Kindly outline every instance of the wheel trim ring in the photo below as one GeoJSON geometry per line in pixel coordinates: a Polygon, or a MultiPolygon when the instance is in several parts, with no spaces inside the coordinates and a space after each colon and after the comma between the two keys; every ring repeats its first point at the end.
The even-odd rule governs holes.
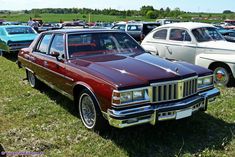
{"type": "Polygon", "coordinates": [[[229,79],[229,75],[226,69],[222,67],[219,67],[214,70],[214,75],[215,81],[217,84],[226,85],[228,83],[229,79]]]}
{"type": "Polygon", "coordinates": [[[96,113],[94,103],[92,100],[92,99],[87,93],[83,93],[80,97],[79,102],[79,110],[81,118],[81,119],[83,123],[87,128],[92,129],[94,127],[96,120],[96,113]],[[93,114],[93,115],[91,116],[95,118],[92,119],[93,123],[91,124],[90,125],[88,121],[91,121],[91,119],[87,119],[88,117],[92,117],[90,116],[86,115],[84,117],[84,109],[87,110],[92,110],[93,114]],[[88,100],[89,98],[90,103],[88,104],[83,104],[85,103],[81,101],[83,101],[86,96],[88,100]],[[90,108],[90,109],[87,108],[91,107],[90,108]],[[90,106],[87,106],[88,105],[90,106]]]}

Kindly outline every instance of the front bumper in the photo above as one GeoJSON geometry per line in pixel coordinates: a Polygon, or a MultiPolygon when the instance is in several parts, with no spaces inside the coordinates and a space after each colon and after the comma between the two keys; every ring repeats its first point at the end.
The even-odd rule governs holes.
{"type": "Polygon", "coordinates": [[[210,90],[198,94],[198,95],[182,100],[183,101],[165,103],[157,104],[146,104],[145,106],[127,109],[117,110],[113,109],[109,109],[107,113],[107,118],[109,122],[109,124],[113,126],[118,128],[122,128],[141,124],[148,123],[155,125],[157,121],[173,120],[175,119],[176,120],[191,116],[191,114],[200,110],[203,111],[207,110],[207,107],[208,103],[214,101],[216,96],[220,95],[220,91],[215,88],[210,90]]]}

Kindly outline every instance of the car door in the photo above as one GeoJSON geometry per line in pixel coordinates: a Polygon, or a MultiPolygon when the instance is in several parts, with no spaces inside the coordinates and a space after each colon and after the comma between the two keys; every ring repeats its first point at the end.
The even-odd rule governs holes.
{"type": "Polygon", "coordinates": [[[51,82],[51,78],[49,77],[50,75],[50,71],[48,71],[48,52],[50,43],[52,38],[52,34],[50,33],[46,34],[43,34],[38,41],[35,48],[33,49],[33,53],[27,58],[33,63],[31,69],[36,75],[40,80],[47,82],[51,82]]]}
{"type": "Polygon", "coordinates": [[[187,30],[179,28],[173,28],[169,30],[168,42],[166,45],[166,52],[165,57],[169,59],[183,60],[184,61],[194,64],[195,62],[196,50],[196,46],[192,41],[192,39],[187,30]]]}
{"type": "Polygon", "coordinates": [[[151,38],[153,38],[147,42],[146,45],[148,44],[145,49],[150,52],[160,56],[161,57],[165,58],[165,54],[167,53],[166,47],[165,45],[167,44],[167,40],[168,28],[162,28],[164,29],[159,29],[154,32],[151,38]],[[148,50],[148,46],[154,46],[154,50],[151,50],[152,48],[148,50]],[[151,52],[154,51],[156,52],[151,52]]]}
{"type": "Polygon", "coordinates": [[[69,91],[71,87],[71,79],[67,77],[66,76],[66,66],[67,62],[65,52],[65,35],[63,34],[58,34],[55,34],[53,38],[49,49],[49,53],[50,57],[48,59],[48,67],[47,67],[51,72],[50,76],[53,80],[53,85],[58,89],[64,92],[68,93],[68,89],[69,91]],[[59,53],[59,56],[57,57],[52,56],[53,53],[59,53]]]}

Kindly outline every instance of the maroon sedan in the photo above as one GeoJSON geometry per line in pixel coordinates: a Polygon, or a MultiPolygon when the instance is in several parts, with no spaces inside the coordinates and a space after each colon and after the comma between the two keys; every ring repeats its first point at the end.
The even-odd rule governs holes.
{"type": "Polygon", "coordinates": [[[110,30],[55,30],[41,33],[38,38],[34,40],[30,47],[21,50],[18,55],[18,65],[25,68],[29,84],[33,87],[38,87],[42,81],[59,92],[67,96],[73,100],[83,123],[88,129],[102,129],[107,121],[112,126],[121,128],[146,123],[155,124],[159,121],[172,120],[176,120],[187,117],[198,111],[205,111],[209,102],[214,101],[216,96],[220,94],[219,90],[213,87],[213,74],[210,70],[184,62],[164,60],[145,52],[141,46],[136,42],[127,33],[110,30]]]}

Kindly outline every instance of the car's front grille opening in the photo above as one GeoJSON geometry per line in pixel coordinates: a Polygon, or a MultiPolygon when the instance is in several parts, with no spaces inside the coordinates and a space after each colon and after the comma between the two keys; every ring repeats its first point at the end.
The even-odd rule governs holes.
{"type": "Polygon", "coordinates": [[[197,93],[197,77],[193,77],[188,79],[176,81],[159,83],[151,86],[153,86],[153,94],[154,94],[153,98],[153,102],[163,102],[176,100],[188,97],[197,93]]]}
{"type": "Polygon", "coordinates": [[[9,47],[14,48],[22,48],[27,47],[32,43],[31,39],[30,41],[24,41],[10,42],[8,44],[9,47]]]}

